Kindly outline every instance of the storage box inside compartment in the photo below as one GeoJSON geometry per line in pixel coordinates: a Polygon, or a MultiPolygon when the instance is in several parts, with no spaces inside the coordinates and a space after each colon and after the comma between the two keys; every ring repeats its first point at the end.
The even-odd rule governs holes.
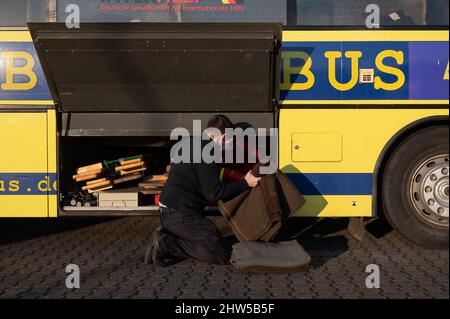
{"type": "Polygon", "coordinates": [[[159,196],[168,174],[170,159],[170,144],[168,138],[131,137],[61,137],[60,142],[60,204],[66,210],[135,210],[152,208],[158,204],[159,196]]]}

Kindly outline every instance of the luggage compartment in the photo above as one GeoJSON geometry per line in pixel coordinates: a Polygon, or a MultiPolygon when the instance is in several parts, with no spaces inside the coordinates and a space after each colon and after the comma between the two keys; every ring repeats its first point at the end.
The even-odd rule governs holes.
{"type": "Polygon", "coordinates": [[[162,189],[159,187],[153,191],[141,192],[139,187],[142,182],[152,176],[162,176],[167,175],[167,167],[170,163],[170,148],[171,144],[168,137],[140,137],[96,136],[80,137],[62,136],[59,143],[60,150],[59,167],[59,188],[60,210],[61,214],[72,215],[96,214],[109,215],[151,214],[159,211],[156,197],[162,189]],[[120,159],[132,159],[143,154],[141,166],[139,163],[126,165],[131,171],[139,169],[139,172],[121,175],[121,171],[116,171],[112,165],[110,170],[107,164],[120,159]],[[73,177],[91,174],[83,171],[77,176],[77,168],[92,166],[93,176],[88,180],[82,178],[78,181],[73,177]],[[94,165],[102,163],[102,173],[94,165]],[[97,188],[83,189],[89,187],[88,183],[97,188]]]}
{"type": "MultiPolygon", "coordinates": [[[[192,134],[192,124],[194,120],[200,121],[202,130],[206,129],[207,120],[216,113],[172,113],[166,114],[152,113],[60,113],[58,126],[61,133],[58,139],[59,167],[58,171],[59,199],[59,215],[81,216],[104,215],[153,215],[158,213],[158,206],[155,201],[156,192],[151,189],[137,195],[138,205],[132,205],[133,196],[139,188],[139,183],[151,176],[159,177],[167,173],[167,167],[170,163],[170,149],[176,141],[170,139],[171,130],[177,127],[186,127],[192,134]],[[113,193],[118,193],[113,205],[101,204],[98,198],[94,198],[86,191],[81,188],[87,184],[85,180],[78,182],[72,178],[77,174],[78,168],[123,158],[132,158],[138,155],[143,155],[146,169],[143,173],[144,177],[138,180],[125,181],[100,192],[113,193]],[[70,200],[74,192],[80,192],[96,203],[88,205],[71,205],[70,200]]],[[[272,113],[224,113],[233,123],[244,122],[256,128],[270,128],[275,126],[275,119],[272,113]]],[[[207,212],[211,214],[219,214],[216,206],[206,207],[207,212]]],[[[98,176],[97,180],[107,175],[98,176]]]]}

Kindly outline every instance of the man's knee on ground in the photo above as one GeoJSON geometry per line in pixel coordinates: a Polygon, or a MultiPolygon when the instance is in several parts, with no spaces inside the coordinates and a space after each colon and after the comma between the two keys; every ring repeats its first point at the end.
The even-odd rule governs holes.
{"type": "Polygon", "coordinates": [[[225,265],[229,264],[230,256],[231,258],[231,251],[230,251],[221,245],[207,245],[198,248],[197,254],[196,258],[202,261],[217,265],[225,265]]]}
{"type": "Polygon", "coordinates": [[[209,257],[208,260],[209,263],[217,265],[228,265],[229,263],[230,257],[231,257],[229,253],[212,252],[209,257]]]}

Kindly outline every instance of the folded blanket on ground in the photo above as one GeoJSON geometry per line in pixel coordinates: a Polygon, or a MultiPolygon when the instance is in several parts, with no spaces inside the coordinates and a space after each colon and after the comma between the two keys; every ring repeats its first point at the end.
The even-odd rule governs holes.
{"type": "Polygon", "coordinates": [[[287,272],[302,271],[308,266],[311,261],[311,257],[296,240],[292,241],[277,243],[253,242],[240,242],[234,245],[230,262],[238,270],[246,272],[287,272]]]}

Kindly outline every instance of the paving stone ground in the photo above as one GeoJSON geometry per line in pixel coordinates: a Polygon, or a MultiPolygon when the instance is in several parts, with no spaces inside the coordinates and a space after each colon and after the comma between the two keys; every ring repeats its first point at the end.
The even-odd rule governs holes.
{"type": "MultiPolygon", "coordinates": [[[[434,251],[418,247],[403,239],[380,222],[381,227],[372,222],[372,233],[361,243],[349,235],[346,229],[347,219],[302,220],[295,223],[289,229],[288,235],[300,234],[297,238],[312,257],[312,264],[306,272],[285,274],[242,274],[227,266],[214,266],[191,260],[166,268],[143,264],[143,254],[153,231],[158,225],[157,218],[141,217],[89,219],[70,218],[54,220],[0,220],[0,298],[221,298],[435,298],[449,298],[449,251],[434,251]],[[68,289],[65,284],[67,274],[65,270],[68,264],[77,264],[81,271],[81,289],[68,289]],[[365,271],[368,264],[376,264],[380,267],[381,289],[367,289],[365,282],[368,275],[365,271]]],[[[224,220],[219,217],[214,217],[223,233],[230,232],[224,220]]]]}

